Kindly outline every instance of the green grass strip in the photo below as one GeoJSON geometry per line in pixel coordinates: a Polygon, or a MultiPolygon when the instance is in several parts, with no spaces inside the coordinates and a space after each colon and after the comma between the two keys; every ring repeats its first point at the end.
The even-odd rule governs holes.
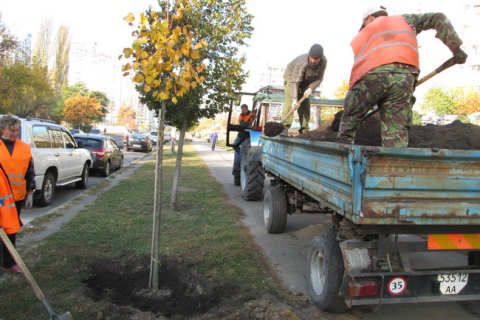
{"type": "MultiPolygon", "coordinates": [[[[155,163],[152,159],[143,165],[133,174],[125,178],[116,186],[100,194],[97,200],[67,223],[57,232],[35,246],[29,247],[28,243],[24,244],[21,255],[55,311],[58,315],[70,310],[76,320],[95,318],[97,310],[101,309],[102,303],[85,297],[82,281],[88,276],[87,268],[90,263],[99,259],[112,259],[124,256],[135,256],[142,257],[150,255],[154,188],[154,173],[155,163]]],[[[229,203],[221,184],[212,176],[192,146],[187,143],[184,153],[180,184],[178,212],[171,212],[169,204],[176,156],[167,152],[164,159],[163,174],[164,191],[162,207],[161,246],[162,255],[185,260],[197,272],[219,283],[237,285],[247,288],[274,293],[275,286],[270,276],[254,241],[248,230],[241,222],[243,211],[229,203]]],[[[29,287],[21,274],[14,275],[8,274],[0,282],[0,319],[47,319],[48,315],[29,287]]]]}

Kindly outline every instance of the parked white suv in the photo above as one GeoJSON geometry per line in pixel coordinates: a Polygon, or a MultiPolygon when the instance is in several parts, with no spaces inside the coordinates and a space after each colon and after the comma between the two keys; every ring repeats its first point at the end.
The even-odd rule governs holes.
{"type": "Polygon", "coordinates": [[[30,145],[32,152],[36,177],[37,190],[34,195],[34,199],[42,206],[47,206],[52,202],[56,186],[64,186],[73,183],[80,189],[85,189],[88,181],[89,169],[92,164],[91,156],[89,151],[83,148],[82,142],[78,145],[67,128],[48,120],[33,118],[29,119],[21,119],[19,138],[26,143],[30,145]]]}

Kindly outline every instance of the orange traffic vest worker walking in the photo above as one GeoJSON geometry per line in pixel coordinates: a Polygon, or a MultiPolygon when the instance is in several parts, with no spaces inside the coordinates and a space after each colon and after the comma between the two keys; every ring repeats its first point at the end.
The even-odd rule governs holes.
{"type": "MultiPolygon", "coordinates": [[[[23,205],[27,208],[31,208],[33,203],[33,195],[36,186],[35,179],[35,174],[31,150],[29,145],[18,139],[19,132],[21,121],[17,118],[11,115],[6,115],[0,119],[0,128],[2,135],[0,141],[0,162],[6,174],[10,184],[19,221],[21,226],[20,214],[23,205]]],[[[16,271],[20,271],[13,258],[4,245],[3,256],[3,267],[9,270],[16,271]]],[[[16,233],[7,234],[13,245],[15,245],[16,239],[16,233]]]]}
{"type": "MultiPolygon", "coordinates": [[[[15,235],[20,229],[20,220],[16,208],[12,190],[6,174],[0,163],[0,226],[5,232],[10,240],[11,235],[15,235]]],[[[3,243],[0,249],[0,263],[4,269],[15,271],[19,271],[14,261],[12,266],[12,259],[11,255],[3,243]]]]}

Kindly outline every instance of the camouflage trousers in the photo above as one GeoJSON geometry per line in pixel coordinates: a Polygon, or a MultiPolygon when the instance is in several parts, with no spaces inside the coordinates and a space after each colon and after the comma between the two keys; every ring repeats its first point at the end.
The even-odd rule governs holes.
{"type": "MultiPolygon", "coordinates": [[[[305,99],[301,104],[297,110],[299,117],[300,127],[300,133],[305,132],[309,130],[310,112],[310,103],[309,99],[305,99]]],[[[282,120],[288,113],[292,107],[292,100],[290,92],[290,81],[284,77],[284,86],[285,102],[282,111],[282,120]]],[[[288,117],[284,123],[285,128],[290,128],[294,117],[292,112],[292,115],[288,117]]],[[[298,95],[299,99],[303,97],[304,91],[303,89],[299,89],[298,95]]]]}
{"type": "Polygon", "coordinates": [[[380,113],[382,145],[385,147],[396,148],[408,147],[408,130],[412,123],[412,106],[415,99],[413,95],[415,87],[415,83],[418,75],[411,73],[400,73],[386,72],[384,73],[377,73],[367,74],[352,87],[347,94],[344,105],[344,110],[336,142],[348,144],[353,144],[355,139],[356,130],[364,116],[377,105],[380,113]]]}

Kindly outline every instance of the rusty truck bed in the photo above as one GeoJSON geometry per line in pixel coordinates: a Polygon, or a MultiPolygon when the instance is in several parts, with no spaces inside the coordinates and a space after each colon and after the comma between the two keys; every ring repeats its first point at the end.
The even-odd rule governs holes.
{"type": "Polygon", "coordinates": [[[389,228],[391,233],[404,232],[406,226],[410,233],[446,232],[477,233],[480,222],[480,151],[405,148],[397,149],[351,145],[277,137],[273,138],[262,136],[260,142],[263,148],[262,160],[265,170],[316,200],[325,207],[330,208],[361,227],[367,232],[372,231],[379,227],[389,228]]]}

